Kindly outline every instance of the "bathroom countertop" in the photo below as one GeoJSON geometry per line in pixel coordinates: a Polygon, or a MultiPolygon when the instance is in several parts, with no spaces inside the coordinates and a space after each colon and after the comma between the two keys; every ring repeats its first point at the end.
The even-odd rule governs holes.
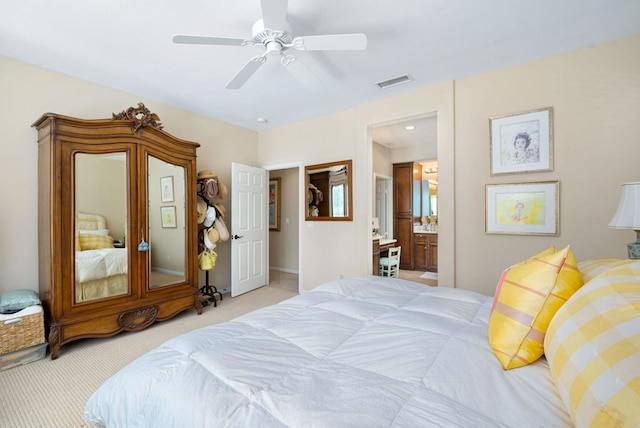
{"type": "Polygon", "coordinates": [[[382,236],[377,235],[373,235],[372,238],[372,240],[374,240],[378,239],[379,241],[380,246],[388,245],[397,242],[397,240],[395,239],[389,238],[385,238],[382,236]]]}

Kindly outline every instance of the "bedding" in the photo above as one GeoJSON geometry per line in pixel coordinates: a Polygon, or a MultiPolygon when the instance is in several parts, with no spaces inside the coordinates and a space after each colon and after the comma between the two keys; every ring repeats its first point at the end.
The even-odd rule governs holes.
{"type": "Polygon", "coordinates": [[[127,250],[124,248],[105,248],[93,250],[76,251],[76,281],[83,282],[126,273],[127,271],[127,250]]]}
{"type": "Polygon", "coordinates": [[[489,345],[487,330],[493,298],[466,290],[429,287],[401,279],[372,276],[361,276],[326,283],[307,293],[227,322],[198,329],[174,338],[128,365],[101,385],[85,405],[84,420],[97,426],[118,427],[419,427],[564,427],[574,425],[555,387],[545,357],[515,370],[504,370],[489,345]]]}
{"type": "Polygon", "coordinates": [[[93,250],[76,251],[76,285],[75,289],[76,297],[76,302],[80,302],[117,295],[124,294],[128,291],[128,257],[126,248],[105,248],[93,250]]]}
{"type": "Polygon", "coordinates": [[[127,273],[128,265],[127,250],[123,248],[113,248],[113,239],[109,234],[104,216],[79,212],[76,216],[75,256],[76,286],[75,291],[76,302],[80,302],[117,295],[124,294],[128,291],[128,278],[127,273]]]}

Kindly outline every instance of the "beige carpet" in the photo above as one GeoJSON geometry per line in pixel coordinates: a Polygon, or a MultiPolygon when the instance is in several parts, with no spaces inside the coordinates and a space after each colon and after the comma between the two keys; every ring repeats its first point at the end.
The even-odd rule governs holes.
{"type": "Polygon", "coordinates": [[[49,356],[44,359],[0,372],[0,427],[22,428],[53,427],[88,427],[82,420],[84,405],[91,394],[110,376],[137,357],[179,334],[201,327],[229,320],[250,311],[282,301],[297,294],[291,287],[281,284],[272,284],[234,298],[226,294],[217,307],[207,306],[199,317],[192,309],[169,320],[155,324],[143,331],[132,333],[124,333],[105,339],[89,339],[76,341],[62,347],[58,359],[52,361],[49,356]]]}

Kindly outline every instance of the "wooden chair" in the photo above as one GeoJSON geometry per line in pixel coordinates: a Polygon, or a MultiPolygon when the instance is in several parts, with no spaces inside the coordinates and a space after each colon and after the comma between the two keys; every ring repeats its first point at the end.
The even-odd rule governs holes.
{"type": "Polygon", "coordinates": [[[388,253],[388,257],[380,257],[379,267],[380,275],[383,276],[399,278],[399,266],[400,262],[401,246],[389,248],[388,253]]]}

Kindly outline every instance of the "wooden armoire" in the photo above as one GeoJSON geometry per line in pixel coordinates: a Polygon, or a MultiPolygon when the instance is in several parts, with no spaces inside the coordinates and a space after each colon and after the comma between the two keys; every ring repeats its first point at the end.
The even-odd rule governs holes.
{"type": "Polygon", "coordinates": [[[39,232],[39,291],[45,310],[51,358],[56,359],[63,344],[82,338],[110,336],[120,332],[141,330],[155,322],[168,319],[185,310],[194,308],[199,315],[203,308],[198,294],[196,195],[196,150],[199,144],[179,139],[162,130],[159,118],[141,103],[107,119],[87,120],[46,113],[33,124],[38,132],[39,232]]]}

